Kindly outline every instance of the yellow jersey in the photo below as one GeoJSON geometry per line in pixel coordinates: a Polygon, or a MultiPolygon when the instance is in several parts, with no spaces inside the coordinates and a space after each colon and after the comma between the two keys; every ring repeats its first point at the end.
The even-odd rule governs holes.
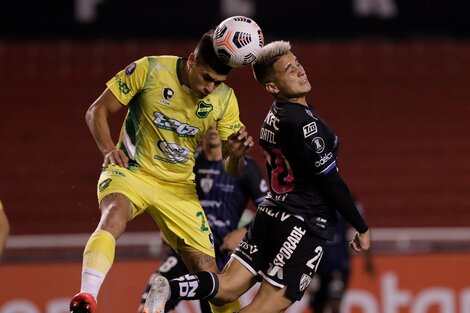
{"type": "Polygon", "coordinates": [[[204,134],[213,123],[217,123],[217,129],[221,140],[226,140],[229,135],[239,130],[244,125],[240,122],[238,103],[233,89],[222,83],[210,94],[202,99],[195,97],[183,83],[179,69],[180,62],[184,59],[176,56],[148,56],[133,62],[107,82],[107,86],[121,103],[128,106],[128,111],[122,127],[117,147],[124,151],[129,158],[129,169],[139,171],[165,181],[176,183],[194,183],[193,167],[195,162],[194,154],[204,134]]]}

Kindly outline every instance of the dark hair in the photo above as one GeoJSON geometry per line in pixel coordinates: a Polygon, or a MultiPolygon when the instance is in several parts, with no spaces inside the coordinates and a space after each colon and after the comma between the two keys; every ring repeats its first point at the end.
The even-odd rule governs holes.
{"type": "Polygon", "coordinates": [[[202,36],[194,51],[196,58],[196,63],[202,63],[209,66],[216,72],[222,75],[227,75],[230,71],[233,68],[223,63],[216,54],[215,50],[213,46],[213,36],[215,30],[211,29],[202,36]]]}

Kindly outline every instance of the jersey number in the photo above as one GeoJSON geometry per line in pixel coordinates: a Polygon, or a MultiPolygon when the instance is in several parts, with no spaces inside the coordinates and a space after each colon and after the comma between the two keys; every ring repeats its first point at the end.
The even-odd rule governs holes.
{"type": "Polygon", "coordinates": [[[271,186],[274,192],[279,193],[286,193],[292,191],[295,187],[294,180],[294,176],[291,168],[287,160],[280,149],[272,149],[270,154],[265,153],[267,162],[271,168],[270,174],[271,186]]]}
{"type": "Polygon", "coordinates": [[[198,211],[196,214],[197,217],[201,217],[201,228],[200,226],[201,231],[208,231],[209,229],[206,225],[206,221],[205,216],[202,211],[198,211]]]}
{"type": "Polygon", "coordinates": [[[323,249],[321,246],[317,246],[315,249],[315,251],[316,255],[306,263],[307,267],[308,267],[314,270],[315,273],[317,269],[322,257],[323,253],[323,249]]]}
{"type": "Polygon", "coordinates": [[[178,260],[176,257],[172,256],[170,256],[159,268],[159,272],[164,273],[169,272],[172,268],[178,264],[178,260]]]}

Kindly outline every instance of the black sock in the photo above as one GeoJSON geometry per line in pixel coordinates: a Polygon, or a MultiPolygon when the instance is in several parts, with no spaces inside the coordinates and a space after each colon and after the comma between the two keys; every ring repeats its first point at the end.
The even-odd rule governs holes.
{"type": "Polygon", "coordinates": [[[192,300],[199,299],[211,299],[217,294],[219,287],[219,283],[218,279],[217,274],[210,272],[204,271],[206,272],[198,272],[184,275],[174,279],[170,280],[171,298],[174,299],[192,300]]]}

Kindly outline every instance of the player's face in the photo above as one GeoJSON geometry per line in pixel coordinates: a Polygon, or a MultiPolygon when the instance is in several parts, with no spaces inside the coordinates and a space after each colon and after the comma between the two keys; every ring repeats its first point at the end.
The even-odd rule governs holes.
{"type": "Polygon", "coordinates": [[[273,82],[278,90],[278,96],[282,98],[296,98],[304,96],[312,89],[307,76],[303,67],[295,56],[290,52],[277,61],[273,64],[275,71],[275,77],[273,82]]]}
{"type": "Polygon", "coordinates": [[[227,75],[223,75],[216,73],[213,69],[208,66],[204,64],[199,64],[195,60],[190,63],[190,68],[188,77],[189,79],[190,87],[193,92],[195,96],[201,99],[205,97],[215,90],[217,87],[227,79],[227,75]]]}

